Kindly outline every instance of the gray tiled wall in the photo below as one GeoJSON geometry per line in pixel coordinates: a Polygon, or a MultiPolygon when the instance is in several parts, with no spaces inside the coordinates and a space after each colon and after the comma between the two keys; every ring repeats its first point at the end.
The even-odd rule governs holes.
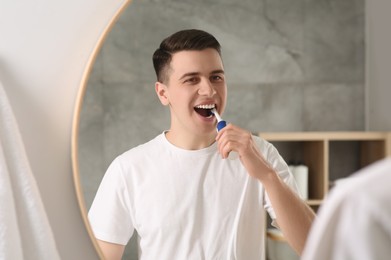
{"type": "MultiPolygon", "coordinates": [[[[365,63],[364,22],[364,0],[255,0],[185,1],[133,0],[110,32],[98,56],[88,84],[80,121],[79,144],[80,169],[86,204],[89,207],[105,170],[114,157],[135,145],[145,142],[169,127],[169,114],[165,107],[161,106],[154,92],[155,77],[151,57],[163,38],[180,29],[197,28],[209,31],[217,37],[223,48],[223,57],[228,83],[228,104],[224,115],[225,119],[254,132],[265,131],[309,131],[364,130],[365,113],[364,102],[365,63]]],[[[136,256],[127,253],[128,260],[136,256]]]]}

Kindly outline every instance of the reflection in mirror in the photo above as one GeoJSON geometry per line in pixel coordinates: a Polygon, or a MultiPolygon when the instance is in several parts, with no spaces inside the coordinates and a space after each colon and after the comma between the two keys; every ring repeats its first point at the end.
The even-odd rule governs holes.
{"type": "MultiPolygon", "coordinates": [[[[161,105],[154,91],[155,76],[152,64],[152,54],[163,38],[180,29],[197,28],[205,30],[215,35],[222,45],[222,53],[228,85],[228,100],[224,116],[226,120],[254,132],[269,131],[307,131],[364,130],[364,0],[330,1],[293,1],[286,0],[264,1],[250,0],[244,1],[184,2],[170,1],[160,2],[135,0],[123,13],[109,34],[99,53],[89,79],[81,111],[78,148],[81,182],[87,210],[91,204],[103,175],[111,161],[119,154],[158,135],[169,127],[169,111],[161,105]]],[[[137,259],[137,248],[134,235],[126,250],[124,259],[137,259]]]]}

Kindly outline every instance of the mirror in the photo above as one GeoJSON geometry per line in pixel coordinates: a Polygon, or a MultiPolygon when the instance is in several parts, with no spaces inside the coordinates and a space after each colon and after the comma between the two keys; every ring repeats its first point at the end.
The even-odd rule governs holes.
{"type": "MultiPolygon", "coordinates": [[[[79,173],[87,211],[91,204],[99,184],[108,166],[117,155],[156,136],[169,127],[169,112],[159,102],[154,91],[155,76],[152,64],[152,54],[163,38],[180,29],[195,28],[203,29],[215,35],[222,45],[222,54],[227,77],[228,97],[225,119],[253,132],[282,131],[343,131],[364,130],[365,70],[364,15],[365,4],[363,0],[333,1],[278,0],[270,1],[247,0],[243,1],[186,2],[170,1],[144,1],[134,0],[122,14],[108,35],[98,54],[86,87],[80,117],[78,139],[79,173]]],[[[136,244],[133,237],[123,259],[136,259],[136,244]]]]}

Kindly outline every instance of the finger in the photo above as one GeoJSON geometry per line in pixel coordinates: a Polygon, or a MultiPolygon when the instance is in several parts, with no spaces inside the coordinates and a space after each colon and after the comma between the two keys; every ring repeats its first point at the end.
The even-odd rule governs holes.
{"type": "Polygon", "coordinates": [[[233,152],[237,152],[235,148],[234,149],[235,145],[234,142],[230,142],[226,144],[223,148],[222,154],[224,158],[228,158],[230,153],[233,152]]]}
{"type": "Polygon", "coordinates": [[[216,139],[219,139],[222,135],[223,133],[227,131],[231,131],[236,129],[240,129],[239,128],[229,123],[228,125],[227,123],[227,126],[218,131],[218,135],[217,133],[216,139]]]}
{"type": "Polygon", "coordinates": [[[220,153],[223,154],[229,153],[229,151],[234,151],[238,152],[240,156],[248,156],[252,157],[256,156],[257,150],[254,150],[255,146],[251,133],[247,132],[248,131],[234,132],[229,132],[227,131],[224,136],[220,139],[219,144],[220,153]]]}
{"type": "Polygon", "coordinates": [[[244,147],[242,143],[236,140],[240,140],[240,138],[236,139],[231,138],[229,139],[220,139],[222,140],[218,143],[219,147],[218,145],[219,152],[223,157],[224,158],[228,157],[230,152],[234,151],[238,153],[240,156],[240,154],[244,147]]]}

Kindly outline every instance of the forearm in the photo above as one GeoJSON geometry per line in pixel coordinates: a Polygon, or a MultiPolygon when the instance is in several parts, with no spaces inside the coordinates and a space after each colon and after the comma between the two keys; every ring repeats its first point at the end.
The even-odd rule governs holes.
{"type": "Polygon", "coordinates": [[[274,171],[261,181],[263,184],[268,195],[276,215],[277,222],[288,242],[300,256],[303,251],[308,234],[315,216],[313,211],[305,202],[301,200],[297,194],[293,192],[289,186],[281,180],[274,171]]]}
{"type": "Polygon", "coordinates": [[[120,260],[122,257],[125,247],[124,245],[115,244],[107,242],[100,240],[97,239],[97,241],[105,260],[120,260]]]}

